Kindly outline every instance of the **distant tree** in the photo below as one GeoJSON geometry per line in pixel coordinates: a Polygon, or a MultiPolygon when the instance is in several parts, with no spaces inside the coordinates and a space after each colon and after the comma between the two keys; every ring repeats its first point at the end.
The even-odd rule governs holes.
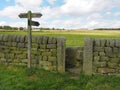
{"type": "Polygon", "coordinates": [[[20,27],[19,30],[24,30],[24,28],[22,27],[20,27]]]}
{"type": "Polygon", "coordinates": [[[52,29],[53,30],[55,30],[54,26],[52,29]]]}
{"type": "Polygon", "coordinates": [[[0,29],[3,29],[2,25],[1,27],[0,25],[0,29]]]}
{"type": "Polygon", "coordinates": [[[12,27],[8,26],[3,26],[3,29],[8,30],[12,30],[12,27]]]}

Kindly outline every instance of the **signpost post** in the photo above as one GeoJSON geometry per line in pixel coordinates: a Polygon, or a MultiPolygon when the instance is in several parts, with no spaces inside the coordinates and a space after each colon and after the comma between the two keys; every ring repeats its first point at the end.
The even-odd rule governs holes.
{"type": "Polygon", "coordinates": [[[29,13],[23,13],[19,14],[19,17],[22,18],[28,18],[28,68],[31,68],[32,57],[31,56],[31,46],[32,38],[32,34],[31,30],[32,30],[31,26],[39,26],[40,25],[39,22],[33,21],[32,22],[32,18],[38,18],[42,16],[42,14],[40,13],[33,13],[30,11],[27,12],[29,13]]]}

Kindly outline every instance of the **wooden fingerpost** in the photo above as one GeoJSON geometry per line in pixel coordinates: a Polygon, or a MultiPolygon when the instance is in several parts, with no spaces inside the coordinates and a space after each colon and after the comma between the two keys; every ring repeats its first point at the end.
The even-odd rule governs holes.
{"type": "Polygon", "coordinates": [[[28,11],[28,68],[32,67],[31,66],[32,57],[31,56],[31,46],[32,38],[31,25],[31,11],[28,11]]]}
{"type": "Polygon", "coordinates": [[[33,21],[32,22],[32,18],[37,18],[42,16],[42,14],[40,13],[33,13],[30,11],[27,12],[29,13],[22,13],[18,16],[21,18],[28,18],[28,27],[27,25],[28,31],[28,65],[27,63],[28,68],[31,68],[32,59],[31,55],[32,57],[32,53],[31,49],[32,45],[31,47],[32,43],[31,45],[32,41],[32,26],[39,26],[40,25],[39,22],[33,21]]]}

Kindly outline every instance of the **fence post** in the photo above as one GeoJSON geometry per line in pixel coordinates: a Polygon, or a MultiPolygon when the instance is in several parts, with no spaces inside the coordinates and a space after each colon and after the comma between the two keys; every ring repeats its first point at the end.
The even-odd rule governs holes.
{"type": "Polygon", "coordinates": [[[32,67],[31,66],[32,57],[31,56],[31,46],[32,38],[31,25],[31,11],[28,11],[28,68],[32,67]]]}

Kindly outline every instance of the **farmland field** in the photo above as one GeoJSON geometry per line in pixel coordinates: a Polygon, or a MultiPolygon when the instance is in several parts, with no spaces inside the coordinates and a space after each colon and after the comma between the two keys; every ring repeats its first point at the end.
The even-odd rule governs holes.
{"type": "MultiPolygon", "coordinates": [[[[34,32],[31,33],[35,36],[37,35],[38,36],[50,36],[57,37],[62,36],[66,37],[66,45],[69,46],[83,46],[84,44],[84,39],[88,37],[93,38],[120,38],[120,31],[113,31],[109,30],[111,31],[107,30],[106,31],[104,30],[100,31],[94,30],[73,30],[75,31],[70,30],[66,30],[62,31],[58,30],[59,31],[55,30],[53,31],[49,30],[51,31],[45,30],[44,31],[34,32]]],[[[23,35],[27,35],[27,32],[20,31],[14,32],[6,32],[8,31],[4,32],[0,31],[0,34],[16,34],[23,35]]]]}
{"type": "MultiPolygon", "coordinates": [[[[38,70],[33,68],[29,69],[23,66],[4,65],[1,65],[0,63],[0,90],[120,90],[120,77],[118,76],[101,76],[97,75],[93,76],[88,76],[81,74],[80,73],[77,79],[71,78],[72,77],[77,76],[74,74],[69,73],[71,72],[67,72],[63,74],[55,73],[43,70],[38,70]]],[[[66,45],[69,46],[83,46],[84,44],[84,40],[86,37],[97,38],[120,38],[120,31],[100,31],[92,30],[86,31],[88,30],[72,31],[49,31],[45,30],[47,31],[32,32],[33,35],[36,36],[50,36],[57,37],[62,36],[66,37],[66,45]]],[[[0,31],[0,34],[7,34],[16,35],[14,34],[21,35],[27,35],[27,32],[19,31],[0,31]]]]}

